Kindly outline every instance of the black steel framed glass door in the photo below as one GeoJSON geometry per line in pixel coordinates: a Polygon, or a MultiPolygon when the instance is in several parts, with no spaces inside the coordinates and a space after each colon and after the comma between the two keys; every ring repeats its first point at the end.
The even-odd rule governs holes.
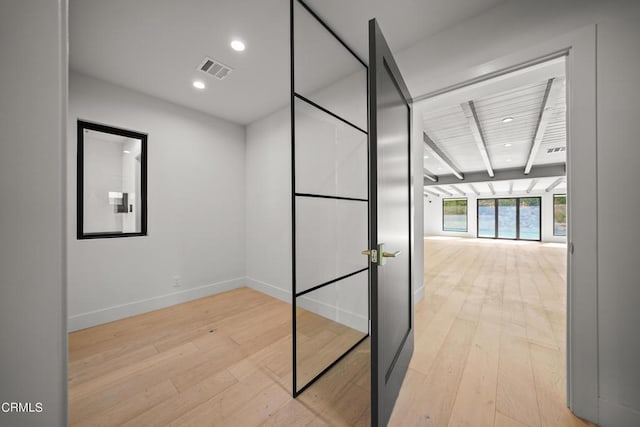
{"type": "Polygon", "coordinates": [[[496,199],[477,199],[477,236],[487,238],[495,238],[497,226],[496,205],[496,199]]]}
{"type": "Polygon", "coordinates": [[[541,197],[531,197],[529,198],[520,198],[518,208],[518,228],[519,234],[518,236],[520,240],[532,240],[537,241],[541,240],[541,197]]]}
{"type": "Polygon", "coordinates": [[[369,55],[370,173],[370,234],[373,247],[369,248],[371,269],[371,422],[373,426],[386,425],[390,417],[413,352],[414,320],[411,260],[412,229],[411,130],[411,97],[383,35],[376,21],[372,19],[369,24],[369,55]]]}
{"type": "Polygon", "coordinates": [[[498,223],[497,230],[497,237],[500,239],[516,239],[518,235],[518,215],[517,211],[518,207],[517,199],[513,198],[497,199],[497,219],[498,223]]]}
{"type": "Polygon", "coordinates": [[[369,264],[361,251],[369,246],[368,222],[369,200],[367,109],[367,67],[303,1],[291,0],[291,123],[293,250],[292,263],[293,351],[293,396],[298,395],[369,336],[369,264]]]}
{"type": "Polygon", "coordinates": [[[542,202],[540,197],[524,197],[520,198],[501,198],[477,199],[477,238],[491,238],[515,240],[541,241],[542,218],[541,207],[542,202]]]}

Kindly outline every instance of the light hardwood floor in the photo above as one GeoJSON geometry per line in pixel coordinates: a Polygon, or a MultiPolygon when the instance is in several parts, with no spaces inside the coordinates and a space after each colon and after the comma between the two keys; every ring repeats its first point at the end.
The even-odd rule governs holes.
{"type": "MultiPolygon", "coordinates": [[[[291,366],[290,305],[244,288],[77,332],[69,335],[69,420],[71,425],[118,425],[141,426],[161,425],[226,426],[369,425],[369,341],[365,342],[295,400],[290,397],[291,366]]],[[[584,425],[565,408],[565,249],[546,244],[457,239],[426,239],[425,298],[416,306],[415,353],[390,423],[397,426],[521,426],[547,426],[584,425]]],[[[342,337],[351,333],[333,325],[309,329],[342,337]]]]}
{"type": "Polygon", "coordinates": [[[391,420],[391,425],[458,426],[570,426],[588,424],[574,416],[566,407],[565,386],[566,249],[563,245],[528,242],[441,238],[425,238],[425,298],[416,306],[415,323],[415,352],[391,420]]]}

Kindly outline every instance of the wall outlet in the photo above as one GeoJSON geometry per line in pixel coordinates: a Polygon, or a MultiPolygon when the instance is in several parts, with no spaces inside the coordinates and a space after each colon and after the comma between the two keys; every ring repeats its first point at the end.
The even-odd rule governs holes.
{"type": "Polygon", "coordinates": [[[173,279],[173,287],[178,288],[182,286],[181,278],[179,275],[175,275],[173,279]]]}

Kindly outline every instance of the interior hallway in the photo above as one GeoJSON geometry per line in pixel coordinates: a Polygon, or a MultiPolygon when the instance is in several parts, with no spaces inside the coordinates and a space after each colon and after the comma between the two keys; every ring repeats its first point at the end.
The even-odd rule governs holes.
{"type": "MultiPolygon", "coordinates": [[[[368,340],[295,400],[290,397],[291,377],[290,305],[244,288],[70,334],[69,343],[70,425],[277,425],[369,425],[369,357],[368,340]]],[[[565,406],[565,279],[566,249],[558,244],[467,239],[434,238],[425,240],[426,296],[416,307],[416,339],[413,359],[390,423],[399,426],[492,426],[558,426],[587,424],[573,416],[565,406]]],[[[328,333],[324,326],[317,332],[328,333]]]]}

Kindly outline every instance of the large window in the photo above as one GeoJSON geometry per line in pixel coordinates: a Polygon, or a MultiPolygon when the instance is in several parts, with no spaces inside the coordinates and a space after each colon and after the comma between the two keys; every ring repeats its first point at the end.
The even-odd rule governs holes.
{"type": "Polygon", "coordinates": [[[443,199],[443,231],[460,232],[467,232],[467,199],[443,199]]]}
{"type": "Polygon", "coordinates": [[[566,194],[554,194],[554,210],[553,214],[554,218],[553,231],[554,236],[567,236],[567,211],[566,204],[567,198],[566,194]]]}
{"type": "Polygon", "coordinates": [[[477,204],[478,215],[477,220],[477,236],[484,238],[513,239],[541,241],[541,197],[528,197],[526,198],[508,198],[478,199],[477,204]]]}

